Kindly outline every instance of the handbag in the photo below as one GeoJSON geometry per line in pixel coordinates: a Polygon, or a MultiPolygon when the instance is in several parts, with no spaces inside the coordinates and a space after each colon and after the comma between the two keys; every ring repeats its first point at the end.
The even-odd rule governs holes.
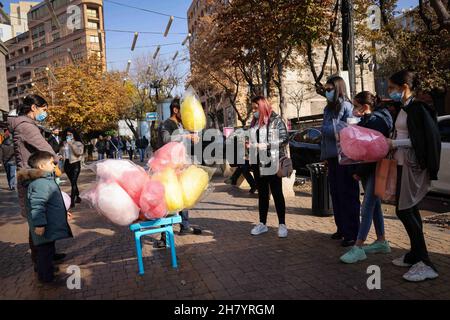
{"type": "Polygon", "coordinates": [[[291,176],[293,172],[293,165],[292,160],[288,157],[282,157],[280,160],[279,164],[279,168],[277,174],[278,177],[282,178],[286,178],[291,177],[291,176]]]}
{"type": "Polygon", "coordinates": [[[374,194],[382,200],[391,202],[395,201],[396,196],[397,178],[397,161],[393,159],[383,159],[377,162],[376,172],[375,189],[374,194]]]}

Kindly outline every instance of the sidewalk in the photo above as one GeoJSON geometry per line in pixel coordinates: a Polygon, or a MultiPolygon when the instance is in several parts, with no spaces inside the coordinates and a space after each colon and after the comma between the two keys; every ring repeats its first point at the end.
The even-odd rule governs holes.
{"type": "MultiPolygon", "coordinates": [[[[305,192],[298,192],[296,198],[287,199],[287,224],[290,232],[288,239],[278,239],[276,215],[272,205],[269,220],[270,233],[257,237],[251,237],[250,231],[257,219],[257,197],[222,183],[222,179],[214,179],[215,190],[190,213],[192,223],[203,228],[203,235],[176,236],[177,252],[180,268],[174,271],[170,266],[170,255],[168,250],[154,250],[149,239],[143,240],[146,274],[141,277],[137,275],[137,265],[131,232],[127,229],[113,226],[84,204],[76,207],[72,224],[75,239],[57,243],[58,251],[68,253],[67,261],[60,268],[65,271],[69,265],[79,265],[82,273],[82,290],[70,290],[66,288],[50,289],[39,289],[30,261],[26,223],[20,216],[15,194],[5,190],[6,180],[4,173],[0,175],[0,299],[272,299],[450,299],[450,231],[425,223],[426,239],[432,259],[440,272],[440,279],[417,284],[404,281],[401,275],[408,270],[392,266],[391,260],[406,253],[409,243],[406,233],[394,214],[392,206],[386,206],[386,232],[393,249],[391,254],[369,256],[367,260],[355,265],[345,265],[339,262],[339,258],[346,250],[328,237],[335,231],[333,217],[322,218],[311,216],[311,196],[305,192]],[[365,272],[370,265],[378,265],[381,269],[381,290],[368,290],[366,284],[369,275],[365,272]]],[[[80,178],[80,189],[84,190],[95,177],[84,169],[80,178]]],[[[68,191],[66,182],[62,189],[68,191]]]]}

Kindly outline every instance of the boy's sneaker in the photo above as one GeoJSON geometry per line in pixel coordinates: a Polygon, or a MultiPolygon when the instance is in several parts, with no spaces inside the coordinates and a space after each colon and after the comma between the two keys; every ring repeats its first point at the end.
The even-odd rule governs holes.
{"type": "Polygon", "coordinates": [[[278,236],[280,238],[286,238],[288,236],[288,232],[287,228],[285,224],[281,224],[279,225],[278,236]]]}
{"type": "Polygon", "coordinates": [[[362,248],[365,252],[367,254],[386,253],[390,253],[391,251],[391,249],[388,241],[376,241],[371,244],[366,246],[363,246],[362,248]]]}
{"type": "Polygon", "coordinates": [[[362,248],[357,246],[353,246],[349,251],[340,257],[340,259],[343,263],[350,264],[356,263],[363,260],[367,259],[366,253],[365,252],[362,248]]]}
{"type": "Polygon", "coordinates": [[[403,256],[392,261],[392,262],[395,266],[402,267],[410,267],[413,265],[405,262],[404,263],[405,255],[403,256]]]}
{"type": "Polygon", "coordinates": [[[411,267],[411,269],[405,274],[403,276],[404,279],[411,282],[419,282],[424,281],[428,279],[435,279],[439,276],[438,273],[429,266],[425,265],[423,262],[419,262],[411,267]]]}
{"type": "Polygon", "coordinates": [[[254,227],[251,231],[251,234],[255,236],[263,234],[268,232],[268,227],[262,223],[260,223],[254,227]]]}

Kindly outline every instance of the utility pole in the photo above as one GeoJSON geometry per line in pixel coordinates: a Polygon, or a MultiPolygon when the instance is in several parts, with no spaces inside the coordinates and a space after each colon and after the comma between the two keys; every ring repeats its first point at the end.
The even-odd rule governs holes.
{"type": "Polygon", "coordinates": [[[341,10],[342,18],[342,32],[343,54],[343,70],[348,72],[349,76],[351,99],[355,96],[356,85],[355,76],[355,59],[354,36],[353,7],[353,0],[342,0],[341,10]]]}
{"type": "Polygon", "coordinates": [[[368,64],[369,62],[369,60],[365,54],[361,53],[356,57],[356,63],[360,65],[360,71],[361,85],[362,91],[366,91],[364,89],[364,64],[368,64]]]}

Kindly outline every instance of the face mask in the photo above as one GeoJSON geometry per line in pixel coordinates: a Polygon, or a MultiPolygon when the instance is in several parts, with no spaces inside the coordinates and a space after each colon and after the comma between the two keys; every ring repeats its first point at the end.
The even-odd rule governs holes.
{"type": "Polygon", "coordinates": [[[69,142],[73,141],[73,136],[67,136],[67,140],[66,138],[67,142],[69,142]]]}
{"type": "Polygon", "coordinates": [[[326,97],[329,102],[330,102],[334,101],[335,91],[336,90],[331,90],[333,91],[326,91],[326,97]]]}
{"type": "Polygon", "coordinates": [[[41,122],[45,121],[48,116],[48,113],[45,111],[36,116],[36,121],[41,122]]]}
{"type": "Polygon", "coordinates": [[[259,119],[260,115],[260,113],[259,112],[255,112],[254,114],[254,118],[257,119],[259,119]]]}
{"type": "Polygon", "coordinates": [[[396,102],[398,102],[402,101],[403,96],[403,92],[394,92],[390,93],[390,98],[396,102]]]}

